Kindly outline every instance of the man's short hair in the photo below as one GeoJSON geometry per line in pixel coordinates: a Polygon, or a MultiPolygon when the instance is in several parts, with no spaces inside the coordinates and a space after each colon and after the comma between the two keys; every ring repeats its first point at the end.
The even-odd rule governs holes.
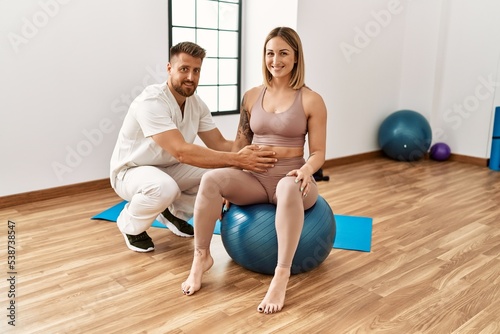
{"type": "Polygon", "coordinates": [[[185,53],[193,57],[202,59],[203,60],[206,55],[206,50],[201,47],[198,45],[192,42],[181,42],[171,47],[170,52],[170,60],[175,56],[181,53],[185,53]]]}

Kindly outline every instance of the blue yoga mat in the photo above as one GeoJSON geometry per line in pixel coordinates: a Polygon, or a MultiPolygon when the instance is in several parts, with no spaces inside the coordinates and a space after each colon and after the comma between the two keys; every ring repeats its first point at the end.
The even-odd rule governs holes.
{"type": "MultiPolygon", "coordinates": [[[[333,248],[359,251],[370,252],[371,248],[372,224],[372,218],[365,217],[341,215],[335,214],[336,228],[336,236],[333,244],[333,248]]],[[[103,220],[115,222],[119,214],[127,202],[123,200],[122,202],[90,218],[96,220],[103,220]]],[[[156,220],[151,226],[161,228],[166,228],[166,226],[156,220]]],[[[214,230],[214,234],[220,234],[220,221],[218,220],[214,230]]],[[[192,218],[187,222],[193,225],[192,218]]]]}

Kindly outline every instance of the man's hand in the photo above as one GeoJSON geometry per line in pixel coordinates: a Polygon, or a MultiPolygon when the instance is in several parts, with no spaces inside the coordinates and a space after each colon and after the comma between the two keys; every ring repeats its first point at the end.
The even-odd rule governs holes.
{"type": "Polygon", "coordinates": [[[257,172],[267,172],[268,169],[274,167],[274,163],[278,160],[272,156],[274,156],[276,152],[269,150],[261,150],[260,146],[256,145],[249,145],[244,147],[237,153],[240,161],[240,168],[257,172]]]}

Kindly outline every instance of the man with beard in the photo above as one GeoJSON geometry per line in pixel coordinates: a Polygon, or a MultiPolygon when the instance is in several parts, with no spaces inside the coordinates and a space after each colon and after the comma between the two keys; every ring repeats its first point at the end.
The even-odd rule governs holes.
{"type": "Polygon", "coordinates": [[[117,225],[123,235],[129,249],[139,252],[149,252],[154,250],[154,244],[146,231],[156,219],[164,224],[175,234],[182,237],[193,237],[193,227],[185,221],[192,216],[194,203],[202,175],[210,168],[233,167],[263,173],[275,163],[274,152],[261,150],[256,144],[247,146],[237,152],[232,152],[233,141],[226,140],[215,125],[208,107],[195,92],[199,81],[202,63],[206,53],[204,49],[194,43],[182,42],[170,48],[170,57],[167,66],[168,77],[167,82],[148,86],[131,104],[124,120],[111,158],[110,169],[110,180],[113,188],[119,196],[128,202],[118,216],[117,225]],[[200,137],[206,147],[194,144],[196,136],[200,137]]]}

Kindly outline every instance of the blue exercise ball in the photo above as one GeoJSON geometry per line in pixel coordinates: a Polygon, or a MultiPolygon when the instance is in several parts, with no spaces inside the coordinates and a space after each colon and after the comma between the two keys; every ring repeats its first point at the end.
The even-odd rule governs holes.
{"type": "Polygon", "coordinates": [[[378,143],[384,153],[391,158],[400,161],[415,161],[421,159],[428,151],[432,141],[432,130],[426,118],[417,112],[410,110],[399,110],[388,116],[382,123],[379,129],[378,136],[378,143]]]}
{"type": "MultiPolygon", "coordinates": [[[[277,262],[277,236],[275,226],[275,218],[276,206],[272,204],[260,204],[241,206],[232,204],[229,209],[223,216],[221,222],[221,236],[224,247],[229,255],[236,263],[249,270],[259,273],[273,275],[277,262]]],[[[292,264],[291,273],[296,274],[306,272],[315,268],[327,258],[333,246],[336,229],[335,218],[329,205],[323,197],[318,196],[318,200],[313,207],[305,211],[304,224],[299,243],[292,264]]]]}

